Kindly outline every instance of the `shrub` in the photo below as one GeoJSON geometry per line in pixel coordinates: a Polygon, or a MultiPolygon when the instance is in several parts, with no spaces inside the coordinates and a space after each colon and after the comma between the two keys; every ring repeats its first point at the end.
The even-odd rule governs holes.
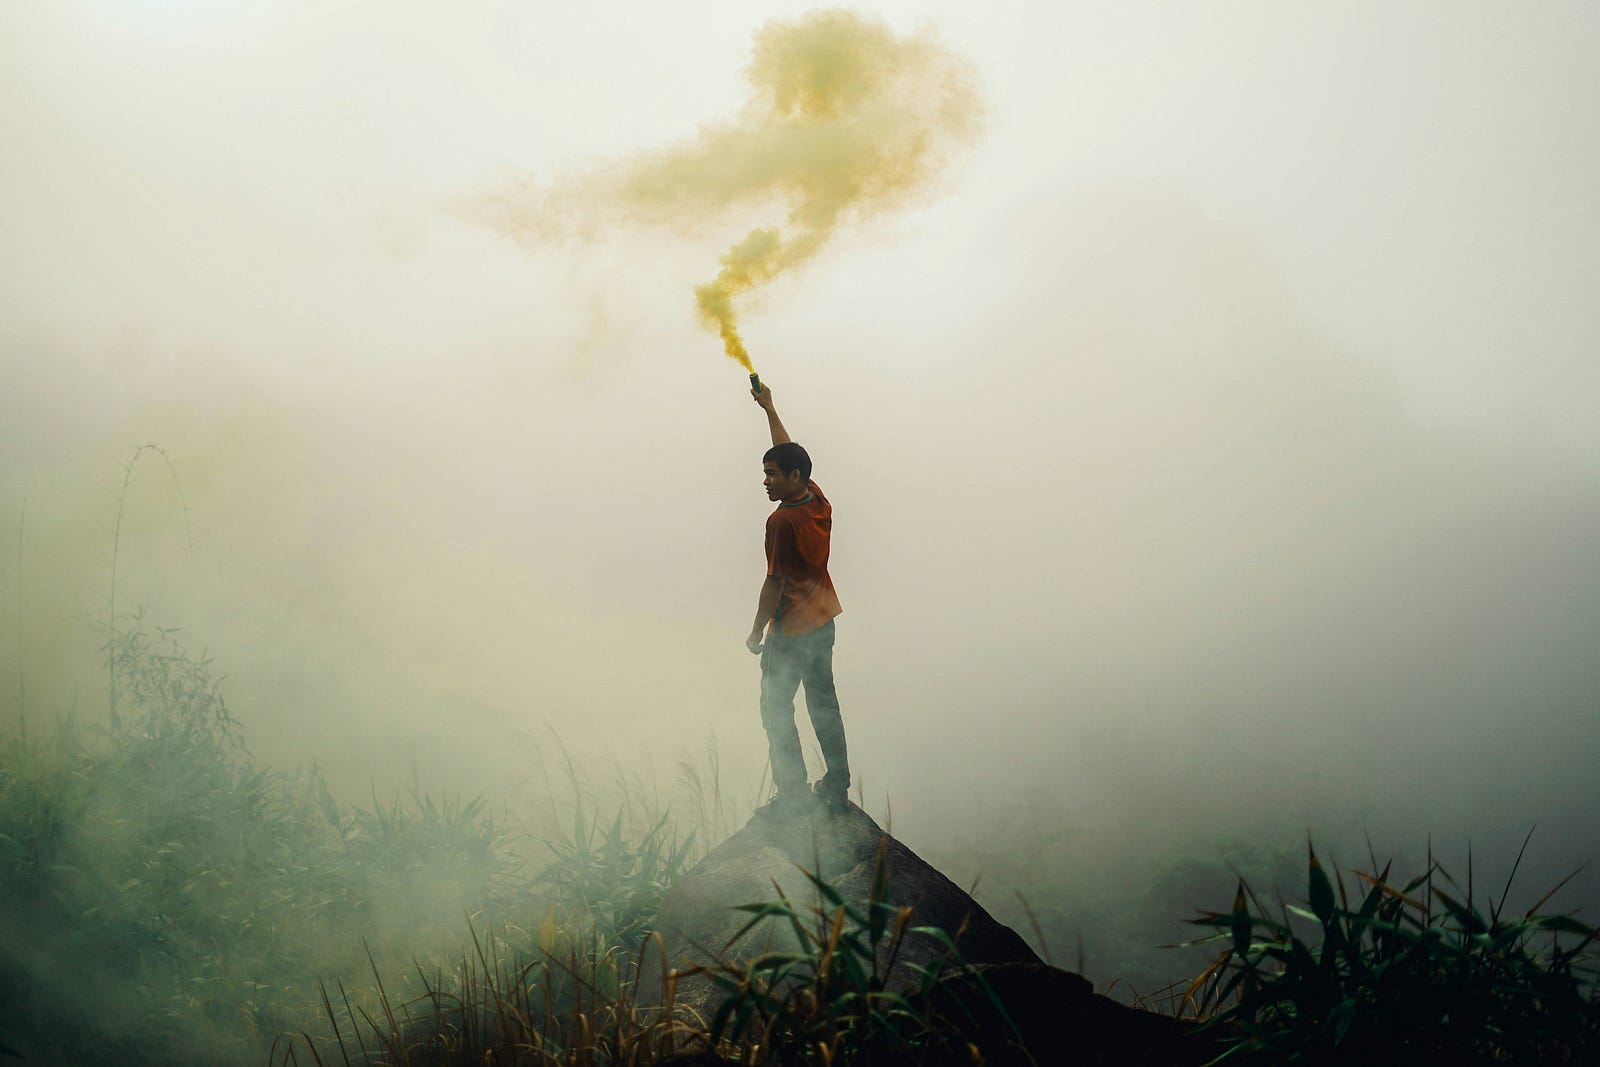
{"type": "MultiPolygon", "coordinates": [[[[911,926],[912,908],[889,903],[886,843],[881,841],[868,901],[850,902],[824,879],[805,871],[819,898],[815,904],[798,904],[780,891],[778,900],[742,906],[753,917],[733,940],[769,919],[788,924],[800,947],[796,951],[766,953],[748,964],[727,963],[705,970],[725,996],[709,1026],[708,1046],[726,1045],[745,1062],[769,1064],[849,1064],[982,1061],[981,1053],[967,1043],[970,1018],[953,1018],[930,1007],[941,976],[952,969],[968,977],[1015,1037],[1015,1027],[981,975],[963,964],[956,945],[962,931],[911,926]],[[926,965],[906,965],[915,981],[898,989],[890,983],[905,937],[912,932],[932,937],[946,948],[942,957],[926,965]]],[[[955,1012],[963,1015],[965,1005],[955,1000],[955,1012]]]]}
{"type": "Polygon", "coordinates": [[[1229,912],[1206,912],[1192,922],[1217,932],[1188,944],[1224,943],[1224,949],[1190,985],[1184,1000],[1236,1037],[1226,1055],[1254,1062],[1516,1064],[1594,1063],[1600,1055],[1600,1003],[1596,996],[1596,929],[1569,915],[1540,913],[1559,885],[1521,916],[1505,914],[1505,892],[1484,911],[1444,868],[1431,860],[1425,872],[1398,887],[1390,880],[1390,865],[1354,875],[1368,890],[1353,903],[1341,874],[1335,886],[1310,848],[1306,906],[1285,905],[1273,920],[1242,879],[1229,912]]]}
{"type": "Polygon", "coordinates": [[[62,1062],[257,1063],[276,1033],[301,1029],[319,1010],[316,974],[358,979],[374,960],[392,978],[461,944],[463,912],[482,914],[486,923],[523,917],[532,907],[530,890],[507,836],[477,801],[437,803],[425,794],[363,810],[341,810],[315,770],[287,773],[256,766],[224,700],[209,658],[185,653],[173,633],[138,620],[115,633],[112,667],[121,699],[108,725],[90,731],[68,716],[47,741],[7,739],[0,746],[0,1001],[6,1021],[5,1043],[36,1057],[62,1062]]]}

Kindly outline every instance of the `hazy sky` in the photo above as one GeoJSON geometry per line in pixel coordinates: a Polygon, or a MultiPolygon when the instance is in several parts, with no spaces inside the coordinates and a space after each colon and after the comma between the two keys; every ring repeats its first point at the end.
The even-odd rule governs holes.
{"type": "MultiPolygon", "coordinates": [[[[815,261],[741,306],[745,341],[836,507],[833,573],[844,606],[836,667],[856,772],[913,847],[986,834],[999,818],[1071,827],[1109,849],[1229,828],[1292,846],[1307,827],[1415,848],[1426,833],[1499,843],[1539,821],[1553,864],[1593,855],[1600,699],[1600,301],[1600,8],[1574,3],[1011,3],[861,5],[900,33],[928,27],[971,60],[985,108],[983,134],[906,210],[840,230],[815,261]]],[[[127,503],[118,598],[214,654],[254,750],[289,766],[314,756],[359,789],[404,778],[409,759],[451,784],[515,780],[553,729],[580,756],[655,767],[664,781],[713,734],[738,778],[761,774],[755,662],[742,648],[761,575],[763,421],[740,371],[696,320],[692,291],[744,230],[739,222],[666,232],[607,226],[583,240],[524,246],[461,219],[459,204],[512,181],[554,182],[691,136],[739,108],[753,33],[808,8],[789,4],[72,3],[11,0],[0,14],[0,521],[21,565],[0,565],[0,642],[9,677],[23,658],[29,717],[100,703],[91,622],[104,616],[120,466],[141,441],[164,445],[184,487],[189,527],[163,467],[141,460],[127,503]]]]}

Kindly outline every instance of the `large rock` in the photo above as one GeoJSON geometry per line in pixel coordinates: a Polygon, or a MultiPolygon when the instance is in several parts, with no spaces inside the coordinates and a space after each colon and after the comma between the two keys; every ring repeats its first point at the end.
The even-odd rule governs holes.
{"type": "MultiPolygon", "coordinates": [[[[779,892],[806,908],[820,903],[817,889],[803,872],[815,872],[847,900],[860,904],[869,898],[881,846],[884,850],[889,878],[887,901],[913,908],[912,925],[938,927],[953,936],[966,924],[957,944],[962,959],[969,964],[1041,963],[1037,956],[1015,932],[993,918],[965,892],[882,829],[860,808],[850,805],[835,815],[820,809],[785,819],[757,815],[674,884],[662,903],[655,928],[669,966],[680,970],[734,959],[747,962],[768,951],[789,951],[797,945],[788,923],[769,919],[736,938],[752,917],[737,906],[778,899],[779,892]]],[[[913,989],[921,979],[916,968],[941,965],[948,949],[931,935],[907,934],[887,978],[888,988],[913,989]]],[[[687,977],[677,985],[676,1002],[709,1015],[717,1002],[715,986],[704,975],[687,977]]],[[[642,963],[640,999],[660,998],[663,993],[663,954],[650,947],[642,963]]]]}
{"type": "Polygon", "coordinates": [[[1127,1006],[1093,992],[1091,983],[1080,976],[1041,964],[1018,963],[976,967],[969,973],[951,975],[936,987],[930,1007],[951,1017],[965,1020],[961,1035],[982,1050],[987,1067],[1202,1067],[1225,1052],[1230,1031],[1196,1033],[1193,1024],[1127,1006]],[[1005,1019],[991,1006],[995,1000],[1005,1007],[1005,1019]]]}

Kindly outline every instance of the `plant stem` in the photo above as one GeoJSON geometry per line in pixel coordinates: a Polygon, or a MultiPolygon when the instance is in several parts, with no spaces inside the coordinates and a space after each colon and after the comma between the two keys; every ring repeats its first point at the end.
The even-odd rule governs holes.
{"type": "Polygon", "coordinates": [[[124,479],[117,497],[117,511],[113,534],[113,546],[108,608],[108,690],[110,711],[114,719],[117,712],[117,691],[116,598],[120,534],[125,508],[125,500],[137,462],[146,451],[153,451],[161,457],[173,480],[184,514],[187,546],[192,547],[192,530],[189,520],[189,511],[180,481],[164,449],[152,442],[138,445],[124,468],[124,479]]]}
{"type": "Polygon", "coordinates": [[[24,591],[25,573],[23,567],[25,527],[28,498],[24,496],[22,502],[17,549],[17,674],[21,740],[25,746],[27,739],[26,725],[25,664],[23,629],[25,624],[24,591]]]}

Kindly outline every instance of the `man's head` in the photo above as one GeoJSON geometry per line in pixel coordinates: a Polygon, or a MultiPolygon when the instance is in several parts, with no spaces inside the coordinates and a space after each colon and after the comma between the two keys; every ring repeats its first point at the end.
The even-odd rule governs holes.
{"type": "Polygon", "coordinates": [[[764,483],[769,499],[790,502],[804,496],[811,475],[812,463],[807,451],[797,443],[785,442],[769,449],[763,456],[764,483]]]}

